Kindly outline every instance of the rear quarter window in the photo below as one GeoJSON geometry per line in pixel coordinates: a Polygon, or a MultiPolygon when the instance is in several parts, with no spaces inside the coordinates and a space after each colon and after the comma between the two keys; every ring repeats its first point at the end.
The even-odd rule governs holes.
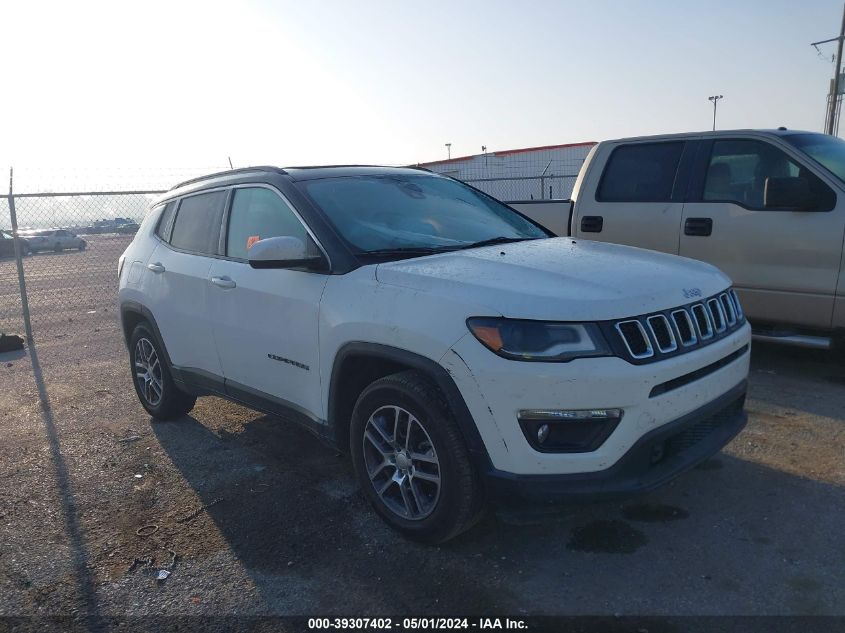
{"type": "Polygon", "coordinates": [[[169,241],[170,236],[170,232],[172,228],[172,222],[177,203],[176,201],[169,201],[166,205],[159,219],[155,232],[163,241],[169,241]]]}
{"type": "Polygon", "coordinates": [[[656,143],[641,143],[619,146],[613,150],[602,175],[596,196],[597,200],[603,202],[671,202],[673,188],[684,145],[683,141],[656,143]]]}

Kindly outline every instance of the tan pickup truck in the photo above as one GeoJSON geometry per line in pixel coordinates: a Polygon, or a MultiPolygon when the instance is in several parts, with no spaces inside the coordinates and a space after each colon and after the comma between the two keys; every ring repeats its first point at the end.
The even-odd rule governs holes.
{"type": "Polygon", "coordinates": [[[595,146],[587,158],[575,183],[571,201],[510,204],[560,234],[636,246],[708,261],[731,276],[757,337],[812,347],[829,347],[838,335],[845,334],[845,277],[842,273],[845,230],[845,140],[821,134],[780,130],[743,130],[669,135],[605,141],[595,146]]]}

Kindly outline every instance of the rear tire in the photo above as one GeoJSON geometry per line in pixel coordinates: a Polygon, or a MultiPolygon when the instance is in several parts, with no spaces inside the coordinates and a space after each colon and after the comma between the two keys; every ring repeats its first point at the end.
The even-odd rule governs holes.
{"type": "Polygon", "coordinates": [[[197,398],[180,390],[174,382],[164,354],[155,335],[146,323],[140,323],[134,330],[130,339],[129,349],[130,355],[130,367],[134,386],[140,402],[150,415],[160,420],[172,420],[182,417],[192,410],[197,398]]]}
{"type": "Polygon", "coordinates": [[[423,373],[412,370],[388,376],[372,383],[361,393],[353,411],[350,432],[350,452],[358,481],[369,502],[386,523],[409,538],[428,543],[443,543],[473,526],[483,514],[484,504],[482,490],[462,436],[442,393],[423,373]]]}
{"type": "Polygon", "coordinates": [[[87,243],[83,241],[79,244],[78,249],[79,251],[83,251],[86,249],[87,245],[87,243]]]}
{"type": "Polygon", "coordinates": [[[62,244],[56,243],[53,250],[56,252],[60,252],[63,250],[61,245],[62,244]]]}

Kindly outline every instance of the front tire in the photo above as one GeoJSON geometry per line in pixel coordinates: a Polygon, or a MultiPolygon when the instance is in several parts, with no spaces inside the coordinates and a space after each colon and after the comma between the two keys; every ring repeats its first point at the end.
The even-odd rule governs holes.
{"type": "Polygon", "coordinates": [[[476,523],[484,509],[482,490],[462,436],[442,393],[422,373],[412,370],[385,377],[374,382],[362,392],[353,410],[350,432],[350,452],[358,481],[369,502],[385,522],[409,538],[428,543],[441,543],[453,538],[476,523]]]}
{"type": "Polygon", "coordinates": [[[192,410],[197,398],[178,389],[172,378],[166,359],[156,337],[145,322],[136,326],[130,339],[130,365],[135,390],[142,405],[152,417],[163,420],[170,420],[182,417],[192,410]]]}

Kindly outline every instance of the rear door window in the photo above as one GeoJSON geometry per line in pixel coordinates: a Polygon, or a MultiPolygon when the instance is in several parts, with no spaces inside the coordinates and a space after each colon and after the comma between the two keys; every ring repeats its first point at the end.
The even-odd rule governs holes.
{"type": "Polygon", "coordinates": [[[684,145],[683,140],[674,142],[644,143],[618,146],[612,153],[602,176],[596,199],[601,202],[671,202],[674,184],[684,145]]]}
{"type": "Polygon", "coordinates": [[[199,254],[214,255],[218,254],[220,229],[227,194],[226,190],[194,195],[182,199],[177,210],[170,239],[171,245],[179,249],[199,254]]]}

